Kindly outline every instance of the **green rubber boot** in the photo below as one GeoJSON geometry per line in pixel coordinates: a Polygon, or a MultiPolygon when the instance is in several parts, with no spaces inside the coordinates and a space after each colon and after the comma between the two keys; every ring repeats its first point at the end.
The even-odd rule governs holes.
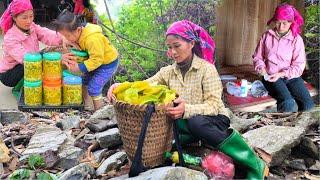
{"type": "Polygon", "coordinates": [[[16,86],[13,87],[12,92],[13,95],[16,99],[18,101],[20,97],[22,90],[24,81],[23,77],[16,85],[16,86]]]}
{"type": "Polygon", "coordinates": [[[230,136],[221,143],[218,147],[220,151],[221,151],[232,158],[235,162],[246,167],[247,169],[247,174],[246,179],[253,180],[259,180],[264,179],[264,177],[268,175],[269,171],[269,170],[264,161],[258,157],[241,136],[236,130],[232,129],[233,131],[230,136]]]}

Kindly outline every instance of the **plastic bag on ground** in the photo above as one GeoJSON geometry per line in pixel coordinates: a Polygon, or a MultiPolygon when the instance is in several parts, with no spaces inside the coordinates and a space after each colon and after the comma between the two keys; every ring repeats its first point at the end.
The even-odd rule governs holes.
{"type": "Polygon", "coordinates": [[[227,82],[226,85],[227,91],[230,95],[234,95],[235,96],[240,97],[241,92],[240,87],[241,86],[236,86],[238,85],[234,82],[227,82]]]}
{"type": "Polygon", "coordinates": [[[255,97],[263,97],[268,95],[268,92],[261,81],[259,80],[257,80],[253,82],[252,85],[251,89],[250,92],[251,90],[251,95],[255,97]]]}
{"type": "Polygon", "coordinates": [[[202,167],[205,168],[212,180],[213,179],[223,179],[230,180],[234,177],[235,171],[235,167],[233,163],[232,159],[223,153],[218,151],[214,151],[203,159],[202,163],[202,167]]]}

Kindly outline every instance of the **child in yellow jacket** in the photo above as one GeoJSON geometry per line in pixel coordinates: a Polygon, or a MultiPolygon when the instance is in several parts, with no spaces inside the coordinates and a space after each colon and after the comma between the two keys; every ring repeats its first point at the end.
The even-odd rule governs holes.
{"type": "Polygon", "coordinates": [[[79,46],[80,49],[88,52],[89,58],[82,63],[78,64],[75,60],[75,57],[70,54],[63,60],[63,64],[67,66],[69,70],[75,73],[82,72],[83,83],[84,87],[83,92],[85,101],[85,105],[89,100],[89,96],[91,96],[93,101],[94,109],[97,110],[103,106],[102,95],[102,91],[103,87],[108,81],[116,70],[119,62],[118,59],[118,52],[110,42],[103,34],[100,26],[88,23],[82,22],[81,17],[74,14],[68,11],[63,11],[54,22],[57,31],[65,37],[69,41],[79,46]]]}

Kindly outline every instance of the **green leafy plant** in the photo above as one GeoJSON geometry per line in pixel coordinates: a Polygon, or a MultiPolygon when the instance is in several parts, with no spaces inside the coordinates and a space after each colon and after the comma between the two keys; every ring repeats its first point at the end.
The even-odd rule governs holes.
{"type": "Polygon", "coordinates": [[[45,161],[43,157],[39,155],[30,155],[28,159],[28,165],[30,168],[35,170],[36,168],[40,168],[45,166],[45,161]]]}
{"type": "Polygon", "coordinates": [[[9,179],[12,180],[16,180],[27,179],[29,178],[32,171],[27,169],[19,169],[15,171],[9,176],[9,179]]]}

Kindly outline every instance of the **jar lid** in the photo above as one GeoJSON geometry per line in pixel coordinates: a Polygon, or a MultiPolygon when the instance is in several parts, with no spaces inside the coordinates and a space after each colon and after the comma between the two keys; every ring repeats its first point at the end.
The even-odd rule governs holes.
{"type": "Polygon", "coordinates": [[[57,52],[47,52],[49,53],[44,53],[43,56],[44,59],[47,60],[56,61],[57,60],[61,60],[61,53],[57,52]]]}
{"type": "Polygon", "coordinates": [[[89,56],[87,52],[85,51],[75,49],[71,49],[70,52],[77,56],[82,57],[88,57],[89,56]]]}
{"type": "Polygon", "coordinates": [[[61,86],[61,78],[48,78],[43,80],[43,85],[46,86],[56,87],[57,86],[61,86]]]}
{"type": "Polygon", "coordinates": [[[62,77],[73,76],[77,76],[75,75],[68,70],[63,70],[62,75],[64,76],[62,77]]]}
{"type": "Polygon", "coordinates": [[[27,87],[40,87],[42,85],[42,81],[41,80],[35,81],[30,81],[24,80],[24,86],[27,87]]]}
{"type": "Polygon", "coordinates": [[[65,84],[74,85],[78,85],[82,84],[82,78],[77,76],[71,75],[73,76],[67,76],[63,78],[63,83],[65,84]]]}
{"type": "Polygon", "coordinates": [[[24,61],[31,62],[36,62],[41,60],[42,58],[41,54],[39,53],[26,53],[24,56],[24,61]]]}

